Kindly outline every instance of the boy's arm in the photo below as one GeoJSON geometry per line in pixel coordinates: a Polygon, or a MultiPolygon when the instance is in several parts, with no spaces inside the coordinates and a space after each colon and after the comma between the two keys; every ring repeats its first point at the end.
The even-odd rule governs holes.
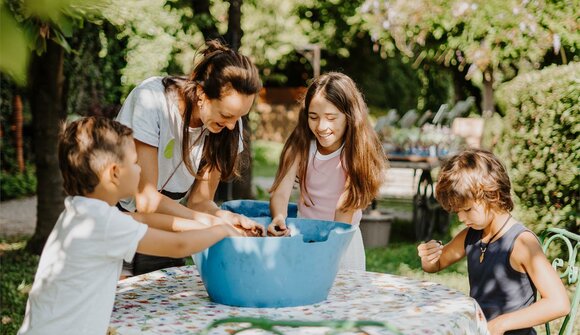
{"type": "Polygon", "coordinates": [[[509,313],[501,315],[487,323],[491,334],[502,334],[506,331],[516,329],[526,328],[536,326],[566,315],[570,310],[570,303],[565,288],[558,275],[545,256],[537,239],[534,235],[528,232],[524,232],[517,237],[510,258],[510,264],[516,271],[525,272],[529,275],[531,279],[541,296],[539,300],[533,304],[525,308],[509,313]]]}
{"type": "Polygon", "coordinates": [[[160,256],[177,258],[189,256],[205,249],[218,242],[228,236],[242,236],[241,232],[229,224],[219,224],[203,229],[180,232],[168,232],[153,228],[148,228],[146,233],[139,243],[137,248],[137,252],[148,255],[160,256]]]}
{"type": "Polygon", "coordinates": [[[133,213],[127,213],[130,215],[137,221],[147,224],[149,227],[167,231],[177,232],[184,231],[199,229],[203,229],[209,227],[207,224],[194,220],[185,219],[180,217],[176,217],[164,214],[156,213],[142,213],[137,212],[133,213]]]}
{"type": "Polygon", "coordinates": [[[465,255],[465,249],[464,244],[468,229],[466,228],[453,238],[451,242],[443,246],[436,241],[432,240],[426,243],[422,243],[417,247],[419,256],[420,256],[423,270],[430,273],[437,272],[444,269],[462,259],[465,255]]]}
{"type": "Polygon", "coordinates": [[[285,220],[287,216],[287,210],[290,197],[297,173],[299,161],[299,157],[297,156],[286,174],[282,179],[275,191],[271,192],[270,201],[270,208],[272,219],[272,223],[268,228],[269,233],[276,236],[288,236],[290,233],[285,224],[285,220]],[[275,229],[278,227],[278,231],[275,229]]]}

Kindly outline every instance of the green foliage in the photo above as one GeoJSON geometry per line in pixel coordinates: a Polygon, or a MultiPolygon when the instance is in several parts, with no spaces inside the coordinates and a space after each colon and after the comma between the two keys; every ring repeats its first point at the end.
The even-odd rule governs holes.
{"type": "Polygon", "coordinates": [[[257,140],[252,142],[252,160],[260,164],[267,165],[278,165],[280,156],[283,146],[281,143],[269,141],[261,140],[257,140]]]}
{"type": "Polygon", "coordinates": [[[26,81],[26,73],[31,49],[40,55],[46,50],[48,40],[52,40],[68,52],[72,51],[67,39],[71,37],[75,28],[82,25],[85,18],[91,18],[102,10],[106,4],[108,0],[62,0],[44,1],[22,0],[5,0],[0,3],[0,71],[7,74],[20,85],[24,85],[26,81]]]}
{"type": "MultiPolygon", "coordinates": [[[[280,155],[282,150],[283,144],[276,142],[261,140],[256,140],[252,142],[252,167],[254,176],[267,177],[274,177],[278,167],[280,155]]],[[[267,194],[267,190],[261,190],[264,192],[258,192],[267,194]]],[[[261,196],[265,194],[258,194],[261,196]]]]}
{"type": "Polygon", "coordinates": [[[0,174],[0,200],[3,201],[22,197],[32,195],[36,193],[37,181],[34,167],[30,164],[23,173],[16,173],[18,172],[8,173],[4,171],[0,174]]]}
{"type": "Polygon", "coordinates": [[[29,58],[29,51],[26,44],[26,37],[25,33],[11,14],[4,2],[0,6],[0,65],[0,71],[7,74],[17,82],[21,84],[25,83],[26,69],[29,58]]]}
{"type": "Polygon", "coordinates": [[[374,39],[381,44],[387,53],[392,53],[396,48],[410,57],[416,57],[417,61],[428,60],[457,68],[462,72],[464,67],[469,68],[468,77],[477,77],[491,68],[497,80],[510,79],[520,70],[539,68],[549,51],[562,56],[562,62],[577,59],[580,42],[576,9],[579,5],[578,0],[562,1],[539,1],[501,0],[472,1],[432,0],[386,0],[380,1],[366,0],[362,8],[367,27],[372,33],[374,39]]]}
{"type": "Polygon", "coordinates": [[[87,23],[69,39],[71,47],[76,51],[66,56],[64,68],[66,81],[67,103],[67,114],[84,115],[102,115],[111,117],[117,110],[124,93],[121,81],[121,72],[126,66],[126,49],[127,39],[118,37],[119,30],[107,21],[97,23],[87,23]]]}
{"type": "Polygon", "coordinates": [[[578,233],[580,225],[578,213],[580,192],[580,144],[578,140],[580,133],[580,62],[562,66],[552,66],[540,71],[521,75],[500,87],[496,95],[500,107],[505,113],[505,124],[498,152],[507,164],[511,178],[519,212],[517,216],[537,233],[549,226],[565,227],[570,231],[578,233]]]}
{"type": "Polygon", "coordinates": [[[203,36],[197,27],[193,24],[185,25],[185,18],[193,16],[191,8],[177,8],[169,6],[165,0],[109,0],[113,3],[103,11],[104,18],[120,30],[116,37],[120,39],[126,39],[126,66],[122,71],[121,82],[123,86],[125,96],[136,85],[148,77],[171,74],[179,75],[189,73],[192,68],[192,62],[197,48],[203,45],[203,36]]]}
{"type": "Polygon", "coordinates": [[[4,241],[0,241],[0,261],[2,265],[2,271],[0,271],[0,295],[2,299],[0,306],[2,322],[0,334],[15,334],[22,323],[24,315],[28,291],[33,281],[39,258],[38,256],[30,254],[24,250],[25,242],[4,241]]]}

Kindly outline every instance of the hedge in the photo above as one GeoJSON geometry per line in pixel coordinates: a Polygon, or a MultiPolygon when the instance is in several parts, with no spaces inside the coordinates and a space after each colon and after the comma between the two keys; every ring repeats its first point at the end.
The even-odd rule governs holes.
{"type": "Polygon", "coordinates": [[[520,75],[511,81],[501,85],[496,92],[498,106],[505,116],[503,131],[495,151],[507,165],[512,182],[517,217],[537,233],[550,226],[557,226],[578,233],[580,222],[578,215],[580,204],[578,200],[579,196],[580,143],[578,135],[580,131],[580,63],[572,63],[567,65],[553,66],[537,71],[520,75]]]}

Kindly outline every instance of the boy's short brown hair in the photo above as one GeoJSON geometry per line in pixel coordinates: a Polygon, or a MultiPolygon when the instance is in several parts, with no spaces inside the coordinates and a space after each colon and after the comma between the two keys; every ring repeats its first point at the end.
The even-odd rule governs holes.
{"type": "Polygon", "coordinates": [[[436,190],[436,197],[438,201],[445,210],[455,212],[473,202],[481,202],[489,208],[504,210],[510,212],[513,208],[513,202],[510,195],[511,185],[509,177],[505,168],[498,158],[488,151],[479,149],[468,149],[452,157],[444,163],[439,174],[436,190]]]}
{"type": "Polygon", "coordinates": [[[67,194],[72,196],[92,193],[100,181],[99,174],[108,164],[123,161],[125,154],[123,150],[125,141],[132,139],[133,130],[116,121],[101,117],[85,117],[63,125],[59,136],[58,151],[59,165],[64,181],[64,188],[67,194]]]}

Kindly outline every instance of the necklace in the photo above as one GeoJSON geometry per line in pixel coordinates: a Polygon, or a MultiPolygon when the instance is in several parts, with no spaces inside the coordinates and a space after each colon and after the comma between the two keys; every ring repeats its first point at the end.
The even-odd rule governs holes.
{"type": "Polygon", "coordinates": [[[503,229],[509,221],[511,219],[511,215],[510,213],[507,219],[500,228],[491,238],[488,243],[483,243],[483,239],[481,239],[480,244],[480,249],[481,253],[479,258],[479,262],[482,263],[484,259],[484,256],[488,246],[493,240],[503,229]]]}

